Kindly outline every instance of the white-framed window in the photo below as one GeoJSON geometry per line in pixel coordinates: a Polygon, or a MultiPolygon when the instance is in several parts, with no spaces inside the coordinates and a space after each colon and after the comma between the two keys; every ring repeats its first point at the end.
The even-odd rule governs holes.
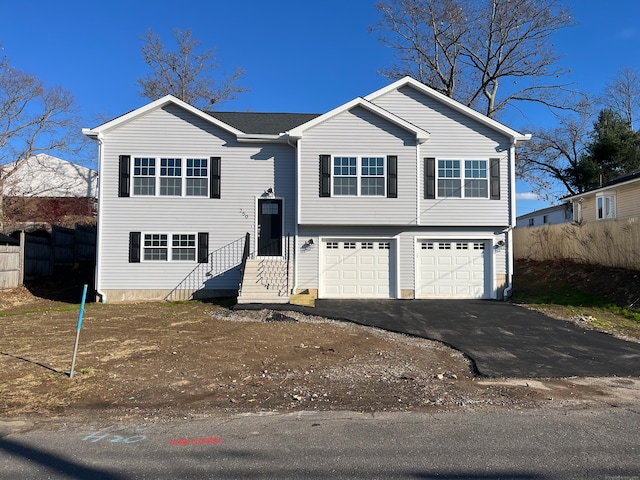
{"type": "Polygon", "coordinates": [[[181,158],[160,158],[160,196],[182,196],[182,177],[181,158]]]}
{"type": "Polygon", "coordinates": [[[144,234],[143,253],[143,259],[146,261],[168,261],[168,238],[167,234],[144,234]]]}
{"type": "Polygon", "coordinates": [[[379,156],[334,156],[332,168],[332,191],[334,196],[386,196],[386,162],[385,157],[379,156]]]}
{"type": "Polygon", "coordinates": [[[205,197],[209,196],[209,181],[210,167],[208,158],[154,157],[133,157],[133,196],[140,196],[205,197]]]}
{"type": "Polygon", "coordinates": [[[143,255],[142,257],[144,261],[196,261],[196,234],[179,234],[157,233],[145,233],[143,236],[143,255]],[[169,239],[171,239],[171,243],[169,245],[169,239]]]}
{"type": "Polygon", "coordinates": [[[202,196],[206,197],[208,194],[208,159],[204,158],[186,158],[186,196],[202,196]]]}
{"type": "Polygon", "coordinates": [[[148,157],[134,157],[133,180],[133,194],[143,196],[155,196],[156,192],[156,159],[148,157]]]}
{"type": "Polygon", "coordinates": [[[437,194],[438,198],[454,197],[461,198],[489,198],[488,169],[488,160],[482,160],[438,159],[437,164],[437,194]]]}
{"type": "Polygon", "coordinates": [[[597,219],[616,219],[615,206],[615,194],[604,194],[596,197],[596,209],[597,219]]]}
{"type": "Polygon", "coordinates": [[[534,218],[529,218],[528,221],[528,226],[530,227],[534,226],[534,218]]]}

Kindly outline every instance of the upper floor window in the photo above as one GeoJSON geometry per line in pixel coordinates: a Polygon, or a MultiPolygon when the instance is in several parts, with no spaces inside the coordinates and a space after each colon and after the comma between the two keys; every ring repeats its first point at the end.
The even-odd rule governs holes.
{"type": "Polygon", "coordinates": [[[205,197],[209,195],[209,160],[205,158],[169,158],[135,157],[133,161],[133,196],[190,196],[205,197]]]}
{"type": "Polygon", "coordinates": [[[133,190],[133,195],[150,195],[152,196],[156,194],[156,158],[134,158],[134,170],[133,175],[134,179],[133,190]]]}
{"type": "Polygon", "coordinates": [[[597,196],[596,199],[597,219],[615,219],[616,215],[615,210],[615,194],[609,194],[605,195],[597,196]]]}
{"type": "Polygon", "coordinates": [[[385,157],[357,157],[337,156],[333,158],[333,173],[332,177],[333,183],[333,195],[338,196],[385,196],[386,175],[385,172],[385,157]]]}
{"type": "Polygon", "coordinates": [[[437,195],[441,198],[447,197],[468,198],[489,198],[489,190],[487,168],[487,160],[438,160],[437,167],[437,195]]]}

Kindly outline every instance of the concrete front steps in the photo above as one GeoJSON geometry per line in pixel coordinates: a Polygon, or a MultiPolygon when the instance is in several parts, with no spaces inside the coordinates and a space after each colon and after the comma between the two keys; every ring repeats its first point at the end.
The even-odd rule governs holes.
{"type": "Polygon", "coordinates": [[[288,293],[287,270],[287,263],[286,259],[268,257],[261,259],[249,259],[246,261],[241,289],[237,301],[238,304],[264,303],[289,303],[290,298],[288,293]]]}

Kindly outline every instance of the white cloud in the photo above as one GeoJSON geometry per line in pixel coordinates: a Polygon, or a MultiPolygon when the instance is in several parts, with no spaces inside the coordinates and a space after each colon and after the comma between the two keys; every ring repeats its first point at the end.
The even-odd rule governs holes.
{"type": "Polygon", "coordinates": [[[519,200],[540,200],[540,198],[538,194],[533,192],[525,192],[523,193],[517,193],[516,195],[516,199],[519,200]]]}
{"type": "Polygon", "coordinates": [[[617,37],[620,39],[627,40],[635,38],[637,36],[637,32],[635,28],[631,27],[629,27],[621,30],[617,33],[617,37]]]}

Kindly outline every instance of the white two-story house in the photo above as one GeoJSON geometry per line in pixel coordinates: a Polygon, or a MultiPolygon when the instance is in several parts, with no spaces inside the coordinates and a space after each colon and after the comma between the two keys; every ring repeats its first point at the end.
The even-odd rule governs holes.
{"type": "Polygon", "coordinates": [[[500,299],[510,290],[513,271],[511,230],[515,225],[514,157],[517,144],[529,138],[407,77],[365,97],[357,98],[324,114],[283,114],[240,112],[203,112],[169,95],[84,133],[99,142],[99,203],[96,287],[101,301],[225,296],[239,294],[241,302],[287,302],[292,293],[307,291],[320,298],[473,298],[500,299]]]}

